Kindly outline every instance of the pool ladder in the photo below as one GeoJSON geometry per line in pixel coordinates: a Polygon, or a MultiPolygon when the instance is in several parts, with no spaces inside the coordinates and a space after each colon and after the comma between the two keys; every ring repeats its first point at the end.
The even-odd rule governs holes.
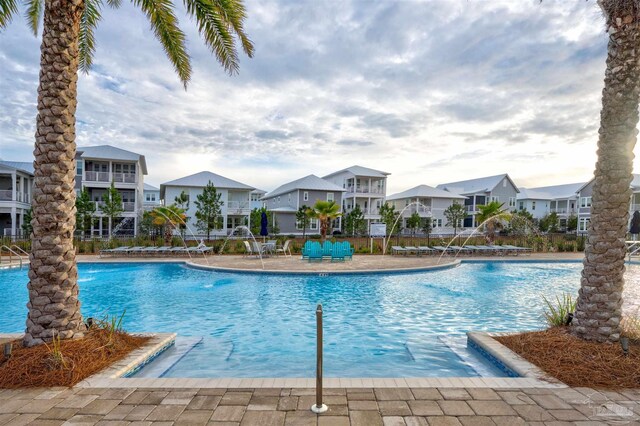
{"type": "Polygon", "coordinates": [[[9,260],[9,265],[13,265],[13,256],[17,257],[19,265],[21,269],[23,265],[23,254],[26,258],[24,261],[28,261],[29,255],[26,251],[16,245],[8,246],[3,244],[0,248],[0,266],[2,263],[2,258],[3,252],[8,252],[9,260]]]}

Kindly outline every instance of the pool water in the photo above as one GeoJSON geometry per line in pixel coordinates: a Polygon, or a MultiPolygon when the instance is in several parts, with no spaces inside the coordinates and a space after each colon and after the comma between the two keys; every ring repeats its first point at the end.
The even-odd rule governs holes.
{"type": "MultiPolygon", "coordinates": [[[[380,377],[475,376],[479,374],[443,342],[447,339],[464,338],[466,331],[508,331],[536,329],[544,326],[542,296],[553,297],[567,291],[577,293],[581,263],[491,262],[465,263],[455,269],[415,273],[320,276],[243,274],[202,271],[175,263],[151,263],[79,264],[79,282],[83,316],[119,315],[126,310],[124,325],[129,332],[176,332],[182,336],[204,337],[201,342],[164,375],[172,377],[313,377],[315,370],[315,311],[317,302],[324,307],[325,377],[380,377]]],[[[0,332],[23,332],[27,309],[27,270],[0,270],[0,332]]]]}

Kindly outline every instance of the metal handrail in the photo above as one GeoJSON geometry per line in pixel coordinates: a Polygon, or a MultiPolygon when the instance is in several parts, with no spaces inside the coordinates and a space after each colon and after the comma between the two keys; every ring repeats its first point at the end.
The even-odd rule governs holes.
{"type": "Polygon", "coordinates": [[[17,249],[17,251],[23,253],[27,258],[29,257],[29,253],[20,247],[14,244],[9,247],[12,249],[17,249]]]}
{"type": "Polygon", "coordinates": [[[1,245],[3,246],[0,246],[0,260],[1,262],[2,250],[6,249],[10,254],[9,255],[9,264],[13,263],[12,256],[13,255],[17,256],[19,260],[20,268],[22,268],[23,262],[22,263],[22,258],[19,254],[14,251],[9,247],[5,245],[1,245]]]}

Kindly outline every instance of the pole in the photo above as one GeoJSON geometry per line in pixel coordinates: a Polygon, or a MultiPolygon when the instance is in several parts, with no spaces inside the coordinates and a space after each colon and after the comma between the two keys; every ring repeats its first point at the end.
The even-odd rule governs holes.
{"type": "Polygon", "coordinates": [[[322,316],[323,312],[321,304],[318,304],[316,311],[317,335],[317,354],[316,377],[316,403],[311,407],[311,411],[317,414],[326,412],[328,408],[322,401],[323,358],[323,320],[322,316]]]}

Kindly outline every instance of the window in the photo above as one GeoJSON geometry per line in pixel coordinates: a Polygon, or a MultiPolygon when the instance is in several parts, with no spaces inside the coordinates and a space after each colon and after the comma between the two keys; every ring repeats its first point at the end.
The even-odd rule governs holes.
{"type": "Polygon", "coordinates": [[[78,176],[82,176],[83,174],[83,160],[77,160],[76,163],[76,175],[78,176]]]}
{"type": "Polygon", "coordinates": [[[308,201],[309,199],[309,195],[308,191],[304,191],[303,194],[303,201],[308,201]]]}
{"type": "Polygon", "coordinates": [[[490,202],[498,202],[499,200],[500,199],[496,196],[491,196],[490,198],[490,202]]]}
{"type": "Polygon", "coordinates": [[[278,203],[280,203],[281,198],[279,195],[277,198],[278,203]]]}
{"type": "Polygon", "coordinates": [[[145,196],[145,200],[148,202],[152,201],[151,200],[151,194],[147,193],[145,196]]]}
{"type": "Polygon", "coordinates": [[[318,219],[315,218],[311,218],[309,221],[309,229],[312,230],[318,230],[318,219]]]}
{"type": "Polygon", "coordinates": [[[259,201],[260,195],[256,193],[252,193],[251,196],[251,201],[259,201]]]}
{"type": "Polygon", "coordinates": [[[589,229],[588,228],[590,222],[590,218],[581,218],[579,219],[578,230],[581,232],[585,232],[589,229]]]}
{"type": "Polygon", "coordinates": [[[580,207],[582,208],[586,208],[591,206],[592,204],[592,197],[588,196],[590,197],[581,197],[580,202],[580,207]]]}
{"type": "Polygon", "coordinates": [[[334,193],[332,192],[328,192],[326,196],[327,201],[332,202],[334,201],[334,193]]]}
{"type": "Polygon", "coordinates": [[[516,198],[514,197],[510,197],[509,200],[509,207],[515,207],[516,205],[516,198]]]}
{"type": "Polygon", "coordinates": [[[525,202],[521,201],[519,203],[519,210],[524,210],[524,203],[525,202]]]}
{"type": "Polygon", "coordinates": [[[432,218],[432,228],[442,227],[442,219],[438,219],[434,218],[433,220],[432,218]]]}
{"type": "Polygon", "coordinates": [[[536,201],[532,201],[532,210],[535,210],[536,208],[536,201]]]}

